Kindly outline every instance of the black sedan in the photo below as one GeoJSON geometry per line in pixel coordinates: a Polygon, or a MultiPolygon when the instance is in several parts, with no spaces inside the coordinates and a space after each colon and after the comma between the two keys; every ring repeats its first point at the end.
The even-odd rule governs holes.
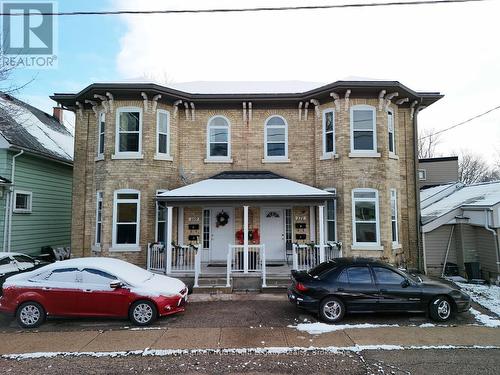
{"type": "Polygon", "coordinates": [[[16,274],[33,270],[48,264],[47,262],[34,259],[27,255],[19,253],[0,253],[0,296],[2,293],[2,286],[6,279],[11,276],[16,274]]]}
{"type": "Polygon", "coordinates": [[[440,282],[425,282],[383,262],[371,259],[353,258],[338,258],[320,264],[316,267],[308,271],[292,271],[292,284],[288,290],[289,301],[299,307],[319,314],[322,320],[331,323],[340,321],[346,313],[367,312],[402,312],[429,313],[432,319],[441,322],[449,320],[453,313],[467,311],[470,306],[470,297],[456,287],[440,282]]]}

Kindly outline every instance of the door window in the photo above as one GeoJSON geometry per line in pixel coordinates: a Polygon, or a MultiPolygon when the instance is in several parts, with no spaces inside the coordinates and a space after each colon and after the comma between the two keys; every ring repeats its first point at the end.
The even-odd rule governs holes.
{"type": "Polygon", "coordinates": [[[400,285],[405,279],[403,276],[389,269],[382,267],[373,267],[374,272],[378,283],[381,284],[387,284],[400,285]]]}
{"type": "Polygon", "coordinates": [[[348,279],[350,284],[372,284],[372,279],[369,268],[365,267],[361,266],[363,267],[350,267],[347,269],[347,273],[348,279]]]}
{"type": "Polygon", "coordinates": [[[30,268],[34,267],[34,260],[28,256],[24,255],[14,255],[13,257],[17,262],[20,268],[24,270],[30,268]]]}
{"type": "Polygon", "coordinates": [[[0,259],[0,275],[3,274],[5,274],[16,271],[18,270],[17,265],[13,263],[10,257],[6,257],[2,259],[0,259]]]}
{"type": "Polygon", "coordinates": [[[75,268],[63,268],[59,269],[56,269],[52,271],[49,275],[45,277],[45,280],[49,282],[62,283],[72,284],[76,283],[76,279],[78,272],[79,271],[75,268]]]}
{"type": "Polygon", "coordinates": [[[102,271],[94,269],[84,269],[81,273],[81,277],[82,283],[87,284],[91,284],[95,285],[109,288],[111,281],[118,279],[112,275],[102,271]]]}

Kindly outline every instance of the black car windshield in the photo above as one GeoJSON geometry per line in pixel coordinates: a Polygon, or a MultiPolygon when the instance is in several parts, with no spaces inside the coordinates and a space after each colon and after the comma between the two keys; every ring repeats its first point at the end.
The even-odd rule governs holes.
{"type": "Polygon", "coordinates": [[[331,261],[321,263],[308,271],[308,274],[313,277],[318,277],[327,272],[334,269],[337,265],[334,261],[330,260],[331,261]]]}
{"type": "Polygon", "coordinates": [[[403,269],[397,269],[401,272],[404,273],[407,278],[416,283],[420,283],[421,281],[421,279],[417,276],[411,274],[407,271],[403,269]]]}

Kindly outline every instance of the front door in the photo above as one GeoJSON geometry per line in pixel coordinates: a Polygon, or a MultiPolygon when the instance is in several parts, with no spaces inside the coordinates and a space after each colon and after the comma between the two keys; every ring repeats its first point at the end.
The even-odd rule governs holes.
{"type": "Polygon", "coordinates": [[[227,258],[228,244],[234,244],[235,240],[234,221],[234,209],[231,207],[222,207],[218,208],[211,208],[210,211],[211,216],[210,251],[210,262],[227,263],[227,258]],[[226,215],[223,214],[227,213],[227,223],[223,225],[226,215]]]}
{"type": "Polygon", "coordinates": [[[261,216],[261,243],[265,244],[266,252],[266,260],[275,261],[283,261],[285,258],[285,233],[284,212],[284,208],[263,208],[261,216]]]}

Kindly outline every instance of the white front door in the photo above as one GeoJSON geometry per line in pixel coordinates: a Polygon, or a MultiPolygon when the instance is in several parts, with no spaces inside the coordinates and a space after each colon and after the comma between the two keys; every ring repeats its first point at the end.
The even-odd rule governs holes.
{"type": "Polygon", "coordinates": [[[234,244],[235,240],[234,221],[234,208],[230,207],[222,207],[218,208],[210,208],[210,216],[211,228],[210,239],[210,261],[219,263],[222,262],[227,262],[227,258],[228,244],[234,244]],[[228,220],[227,224],[217,226],[217,216],[224,212],[228,214],[228,220]]]}
{"type": "Polygon", "coordinates": [[[278,260],[282,262],[285,258],[285,233],[284,208],[263,208],[261,211],[261,243],[265,244],[266,252],[266,260],[274,261],[278,260]]]}

